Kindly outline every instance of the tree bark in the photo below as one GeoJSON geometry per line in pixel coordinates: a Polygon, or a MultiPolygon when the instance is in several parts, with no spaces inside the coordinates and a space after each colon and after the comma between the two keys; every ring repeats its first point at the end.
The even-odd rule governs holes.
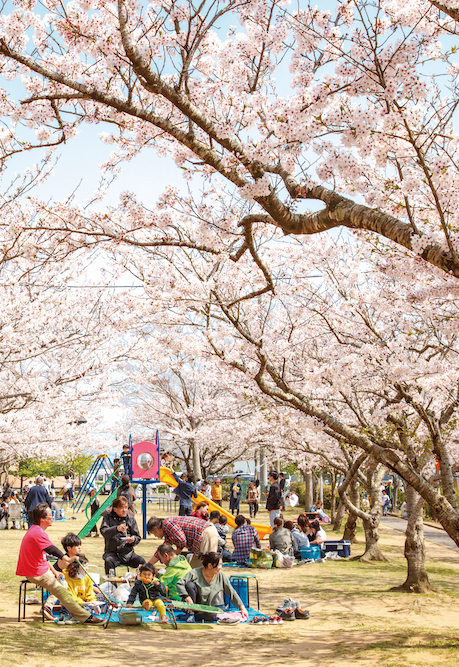
{"type": "Polygon", "coordinates": [[[391,588],[394,591],[402,591],[416,593],[424,593],[431,592],[433,589],[429,581],[425,565],[425,543],[423,529],[423,500],[419,494],[410,486],[405,484],[406,499],[408,516],[404,554],[407,561],[407,577],[404,583],[399,586],[391,588]]]}
{"type": "MultiPolygon", "coordinates": [[[[358,520],[358,516],[353,511],[349,510],[348,518],[344,529],[343,540],[347,540],[354,544],[359,542],[356,537],[356,532],[358,520]]],[[[358,481],[355,477],[351,482],[350,489],[350,498],[351,502],[355,507],[359,508],[360,504],[359,485],[358,481]]]]}
{"type": "Polygon", "coordinates": [[[194,437],[191,441],[192,455],[193,467],[193,471],[195,479],[195,482],[202,478],[202,474],[201,467],[199,447],[194,437]]]}
{"type": "Polygon", "coordinates": [[[381,481],[384,475],[386,468],[370,460],[367,464],[366,477],[366,487],[370,494],[372,502],[371,510],[365,511],[353,504],[347,494],[347,490],[354,480],[360,467],[362,466],[366,459],[365,455],[360,455],[353,463],[344,480],[340,485],[339,490],[340,497],[348,510],[356,514],[356,516],[362,519],[365,536],[365,550],[364,554],[353,558],[354,561],[358,559],[362,562],[368,562],[373,560],[380,561],[387,561],[387,559],[382,553],[379,547],[379,527],[382,511],[382,501],[380,489],[381,481]]]}
{"type": "Polygon", "coordinates": [[[319,498],[318,494],[319,482],[317,475],[312,472],[311,474],[312,478],[313,495],[313,499],[312,504],[315,504],[314,505],[318,502],[319,498]]]}
{"type": "Polygon", "coordinates": [[[361,562],[378,561],[386,561],[388,560],[381,551],[379,545],[379,527],[381,516],[381,509],[380,507],[365,513],[369,516],[363,519],[363,526],[365,534],[365,552],[361,557],[357,557],[361,562]]]}
{"type": "Polygon", "coordinates": [[[305,482],[305,506],[306,512],[313,503],[313,475],[311,470],[306,470],[303,474],[305,482]]]}
{"type": "Polygon", "coordinates": [[[335,520],[336,506],[336,499],[335,495],[336,491],[336,475],[334,471],[330,471],[331,487],[331,504],[330,515],[331,521],[333,524],[335,520]]]}
{"type": "Polygon", "coordinates": [[[340,501],[337,509],[333,524],[333,530],[337,532],[341,531],[341,526],[343,519],[345,515],[345,507],[344,502],[340,501]]]}

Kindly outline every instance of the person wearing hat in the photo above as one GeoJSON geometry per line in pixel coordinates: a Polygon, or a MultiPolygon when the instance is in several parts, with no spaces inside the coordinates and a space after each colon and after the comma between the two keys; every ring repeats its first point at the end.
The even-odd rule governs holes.
{"type": "Polygon", "coordinates": [[[222,505],[222,491],[221,480],[220,478],[216,478],[215,482],[211,489],[211,497],[214,502],[221,507],[222,505]]]}
{"type": "Polygon", "coordinates": [[[130,484],[130,477],[125,474],[121,476],[121,485],[118,490],[117,494],[117,498],[121,497],[125,497],[128,503],[128,511],[131,516],[135,516],[135,507],[136,495],[134,490],[130,484]]]}

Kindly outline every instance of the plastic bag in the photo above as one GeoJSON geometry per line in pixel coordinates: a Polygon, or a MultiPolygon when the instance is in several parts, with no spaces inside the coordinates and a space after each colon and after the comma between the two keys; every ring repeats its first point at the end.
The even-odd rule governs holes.
{"type": "Polygon", "coordinates": [[[122,584],[117,587],[111,595],[112,598],[118,602],[122,603],[126,603],[129,597],[130,591],[131,590],[129,584],[122,584]]]}
{"type": "Polygon", "coordinates": [[[294,565],[295,560],[294,556],[283,554],[278,550],[275,551],[276,557],[276,567],[279,568],[290,568],[294,565]]]}
{"type": "Polygon", "coordinates": [[[99,586],[100,590],[107,596],[113,596],[113,594],[116,589],[115,587],[112,583],[107,581],[99,586]]]}

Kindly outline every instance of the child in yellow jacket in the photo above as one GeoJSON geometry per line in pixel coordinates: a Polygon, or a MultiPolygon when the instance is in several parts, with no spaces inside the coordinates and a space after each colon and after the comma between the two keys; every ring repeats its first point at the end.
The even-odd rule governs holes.
{"type": "MultiPolygon", "coordinates": [[[[83,554],[78,554],[79,562],[75,561],[70,564],[68,568],[63,570],[63,574],[68,587],[68,591],[74,600],[92,613],[99,614],[100,608],[93,589],[93,582],[89,575],[86,574],[80,566],[80,561],[83,566],[89,561],[83,554]]],[[[71,616],[64,607],[62,610],[64,618],[61,617],[58,622],[63,622],[71,616]]]]}

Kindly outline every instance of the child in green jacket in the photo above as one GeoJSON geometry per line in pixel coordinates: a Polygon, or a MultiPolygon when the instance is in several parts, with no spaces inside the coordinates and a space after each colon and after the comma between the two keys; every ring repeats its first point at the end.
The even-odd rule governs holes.
{"type": "Polygon", "coordinates": [[[185,556],[181,555],[177,555],[173,546],[167,543],[163,543],[158,547],[157,554],[160,562],[166,566],[166,572],[159,577],[161,582],[167,589],[167,598],[175,600],[182,600],[181,596],[177,593],[176,586],[177,581],[181,579],[191,568],[185,556]]]}

